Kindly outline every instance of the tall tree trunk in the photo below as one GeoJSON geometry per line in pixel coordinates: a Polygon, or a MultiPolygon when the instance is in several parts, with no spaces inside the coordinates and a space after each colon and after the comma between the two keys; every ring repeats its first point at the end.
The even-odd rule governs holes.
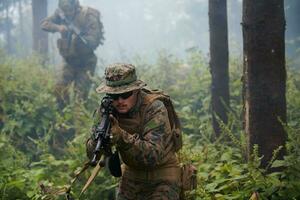
{"type": "Polygon", "coordinates": [[[24,22],[23,5],[23,1],[19,0],[21,1],[18,1],[18,11],[19,23],[18,36],[17,43],[18,45],[22,44],[21,51],[18,51],[19,55],[20,56],[24,56],[24,55],[29,52],[25,50],[28,48],[26,34],[24,31],[24,22]]]}
{"type": "Polygon", "coordinates": [[[5,48],[8,54],[11,54],[12,52],[12,44],[11,33],[12,25],[12,21],[9,16],[9,3],[7,2],[5,2],[6,6],[5,11],[5,22],[6,38],[6,46],[5,48]]]}
{"type": "MultiPolygon", "coordinates": [[[[259,153],[264,156],[261,163],[263,167],[267,166],[272,156],[272,152],[280,146],[285,144],[286,138],[286,134],[283,126],[281,122],[286,122],[286,99],[285,95],[286,87],[285,51],[284,36],[285,29],[284,8],[284,0],[244,0],[243,5],[243,26],[244,48],[244,70],[243,74],[244,78],[243,87],[245,131],[248,139],[248,156],[256,143],[259,147],[259,153]]],[[[278,156],[282,159],[284,151],[281,151],[278,156]]]]}
{"type": "Polygon", "coordinates": [[[22,36],[24,33],[24,23],[23,16],[24,18],[23,13],[23,8],[22,1],[19,1],[18,4],[19,19],[20,33],[19,38],[22,38],[22,36]]]}
{"type": "Polygon", "coordinates": [[[228,62],[228,41],[227,8],[227,4],[226,0],[209,0],[209,17],[210,39],[210,67],[212,78],[211,90],[212,100],[211,99],[212,107],[212,118],[213,128],[216,136],[218,137],[221,131],[220,126],[217,120],[218,116],[226,125],[227,121],[227,106],[229,106],[229,85],[228,62]]]}
{"type": "Polygon", "coordinates": [[[32,0],[32,6],[33,26],[33,50],[43,55],[47,55],[48,51],[48,34],[44,31],[41,30],[40,25],[41,20],[45,18],[47,15],[47,0],[32,0]]]}

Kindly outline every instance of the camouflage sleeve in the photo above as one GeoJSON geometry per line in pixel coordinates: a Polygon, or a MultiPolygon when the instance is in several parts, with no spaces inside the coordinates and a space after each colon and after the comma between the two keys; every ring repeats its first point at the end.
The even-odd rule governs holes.
{"type": "Polygon", "coordinates": [[[141,135],[137,134],[132,135],[123,131],[122,138],[118,143],[122,152],[126,154],[126,157],[129,157],[131,161],[135,162],[134,164],[138,166],[143,166],[151,168],[161,164],[163,160],[167,154],[167,148],[170,144],[171,137],[171,130],[168,117],[167,111],[164,105],[160,100],[155,100],[146,111],[144,129],[143,133],[141,135]]]}
{"type": "Polygon", "coordinates": [[[50,32],[58,32],[58,24],[59,26],[61,24],[61,20],[58,14],[58,13],[57,9],[54,14],[42,20],[40,25],[43,30],[50,32]]]}
{"type": "Polygon", "coordinates": [[[104,40],[103,33],[103,25],[100,20],[100,14],[98,13],[96,14],[95,12],[91,12],[87,14],[87,18],[86,22],[87,22],[85,30],[82,32],[82,36],[86,39],[88,44],[92,49],[96,49],[97,48],[99,44],[103,44],[103,38],[104,40]]]}

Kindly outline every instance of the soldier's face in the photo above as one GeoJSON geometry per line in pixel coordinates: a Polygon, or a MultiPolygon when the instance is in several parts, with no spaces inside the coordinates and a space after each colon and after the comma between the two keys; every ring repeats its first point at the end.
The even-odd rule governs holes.
{"type": "Polygon", "coordinates": [[[75,15],[76,11],[76,7],[71,5],[66,5],[68,6],[65,6],[61,8],[63,11],[65,15],[68,19],[72,19],[75,15]]]}
{"type": "Polygon", "coordinates": [[[113,97],[113,102],[112,104],[113,106],[117,111],[118,112],[123,114],[129,112],[129,110],[135,106],[137,99],[137,90],[126,93],[118,94],[111,95],[112,99],[113,97]]]}

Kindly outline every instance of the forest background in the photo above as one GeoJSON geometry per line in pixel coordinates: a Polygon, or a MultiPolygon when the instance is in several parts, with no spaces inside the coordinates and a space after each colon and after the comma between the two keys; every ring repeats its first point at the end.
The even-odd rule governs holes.
{"type": "MultiPolygon", "coordinates": [[[[300,140],[298,136],[300,129],[300,87],[299,46],[300,28],[298,24],[300,4],[297,0],[285,0],[286,28],[286,35],[285,39],[287,80],[286,84],[287,120],[283,125],[288,136],[285,144],[286,152],[283,160],[276,160],[280,148],[274,150],[272,159],[262,168],[260,164],[262,157],[259,153],[259,146],[254,146],[251,159],[247,159],[247,137],[243,125],[244,120],[242,92],[243,84],[242,79],[243,73],[242,0],[228,0],[229,68],[230,107],[227,108],[228,122],[221,125],[221,135],[216,138],[212,124],[211,84],[209,40],[208,0],[192,0],[182,1],[178,0],[150,1],[133,0],[127,1],[100,1],[82,0],[80,4],[95,7],[101,12],[105,33],[104,46],[97,48],[98,63],[97,74],[93,79],[94,83],[86,100],[78,99],[73,90],[69,90],[70,102],[62,111],[58,108],[54,92],[55,83],[61,60],[55,45],[58,35],[49,35],[49,51],[46,59],[32,48],[34,39],[32,34],[34,27],[30,0],[1,0],[0,5],[0,124],[1,131],[0,138],[0,199],[46,199],[65,198],[42,194],[39,186],[42,182],[46,186],[63,186],[69,184],[72,177],[85,161],[85,142],[90,133],[93,111],[98,106],[101,96],[95,93],[95,87],[101,83],[103,70],[106,65],[113,62],[130,62],[137,66],[139,76],[152,88],[161,88],[173,98],[183,126],[185,145],[180,154],[183,162],[193,162],[198,168],[198,188],[188,194],[190,198],[203,199],[247,199],[251,198],[268,199],[300,199],[300,140]],[[73,135],[61,135],[62,129],[75,131],[73,135]],[[285,170],[269,170],[278,167],[285,170]]],[[[113,199],[117,181],[104,170],[98,176],[95,181],[81,199],[113,199]]],[[[89,175],[87,171],[72,188],[72,195],[77,198],[82,187],[89,175]]],[[[48,1],[48,13],[51,14],[57,5],[57,0],[48,1]]]]}

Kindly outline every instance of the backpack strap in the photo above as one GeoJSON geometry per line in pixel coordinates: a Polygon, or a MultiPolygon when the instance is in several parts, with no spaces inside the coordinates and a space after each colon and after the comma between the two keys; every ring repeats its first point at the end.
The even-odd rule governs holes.
{"type": "MultiPolygon", "coordinates": [[[[159,90],[149,90],[144,88],[141,90],[147,94],[146,96],[145,94],[144,100],[144,104],[149,105],[151,105],[155,100],[159,100],[163,102],[167,110],[170,124],[173,136],[174,148],[175,152],[179,151],[181,149],[182,145],[182,141],[181,126],[177,113],[176,113],[171,99],[169,95],[165,94],[163,91],[159,90]]],[[[142,115],[143,120],[144,122],[144,117],[146,113],[146,108],[144,107],[142,115]]]]}
{"type": "Polygon", "coordinates": [[[88,13],[89,7],[85,6],[81,6],[82,8],[83,16],[85,20],[88,13]]]}

